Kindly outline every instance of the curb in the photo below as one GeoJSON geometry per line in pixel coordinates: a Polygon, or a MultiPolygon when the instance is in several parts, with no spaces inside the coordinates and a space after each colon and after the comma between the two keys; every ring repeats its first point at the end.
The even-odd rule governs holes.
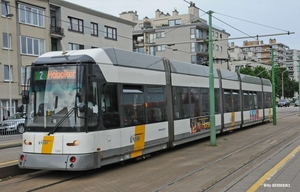
{"type": "Polygon", "coordinates": [[[14,165],[12,165],[5,167],[0,168],[0,182],[9,178],[9,177],[13,177],[13,176],[25,174],[30,173],[38,170],[24,169],[20,169],[18,166],[18,164],[14,165]]]}

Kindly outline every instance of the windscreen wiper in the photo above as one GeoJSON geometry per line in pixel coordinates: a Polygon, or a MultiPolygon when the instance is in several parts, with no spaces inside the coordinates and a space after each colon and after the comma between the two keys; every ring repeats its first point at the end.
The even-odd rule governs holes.
{"type": "Polygon", "coordinates": [[[53,134],[66,119],[69,118],[70,115],[75,111],[76,107],[73,107],[68,113],[64,115],[61,119],[55,126],[53,130],[48,133],[48,135],[53,134]]]}

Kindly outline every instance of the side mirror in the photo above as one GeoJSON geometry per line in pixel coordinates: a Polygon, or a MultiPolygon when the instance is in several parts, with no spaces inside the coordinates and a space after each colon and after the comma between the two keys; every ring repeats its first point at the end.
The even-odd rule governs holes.
{"type": "Polygon", "coordinates": [[[86,108],[85,104],[81,103],[79,103],[78,106],[79,111],[82,112],[86,112],[86,108]]]}
{"type": "Polygon", "coordinates": [[[22,103],[24,104],[28,104],[29,102],[29,91],[27,90],[23,90],[22,93],[22,103]]]}

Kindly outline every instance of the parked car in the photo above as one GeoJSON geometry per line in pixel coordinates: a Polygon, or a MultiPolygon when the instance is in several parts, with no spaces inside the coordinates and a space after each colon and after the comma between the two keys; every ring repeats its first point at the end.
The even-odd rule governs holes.
{"type": "Polygon", "coordinates": [[[278,107],[284,107],[282,106],[289,107],[290,103],[287,99],[283,99],[278,102],[278,107]]]}
{"type": "Polygon", "coordinates": [[[299,100],[296,100],[294,104],[295,107],[299,106],[299,100]]]}
{"type": "Polygon", "coordinates": [[[25,120],[26,114],[24,113],[16,113],[12,115],[8,118],[8,119],[1,122],[0,123],[0,132],[4,133],[13,132],[20,133],[20,134],[24,133],[25,129],[25,120]]]}

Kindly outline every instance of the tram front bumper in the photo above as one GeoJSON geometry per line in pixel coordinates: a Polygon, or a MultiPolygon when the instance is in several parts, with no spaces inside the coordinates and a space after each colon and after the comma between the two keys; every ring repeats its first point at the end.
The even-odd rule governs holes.
{"type": "Polygon", "coordinates": [[[21,153],[20,155],[18,167],[22,169],[33,169],[50,170],[79,171],[88,170],[100,167],[100,158],[95,158],[95,154],[94,153],[88,154],[43,154],[25,153],[21,153]]]}

